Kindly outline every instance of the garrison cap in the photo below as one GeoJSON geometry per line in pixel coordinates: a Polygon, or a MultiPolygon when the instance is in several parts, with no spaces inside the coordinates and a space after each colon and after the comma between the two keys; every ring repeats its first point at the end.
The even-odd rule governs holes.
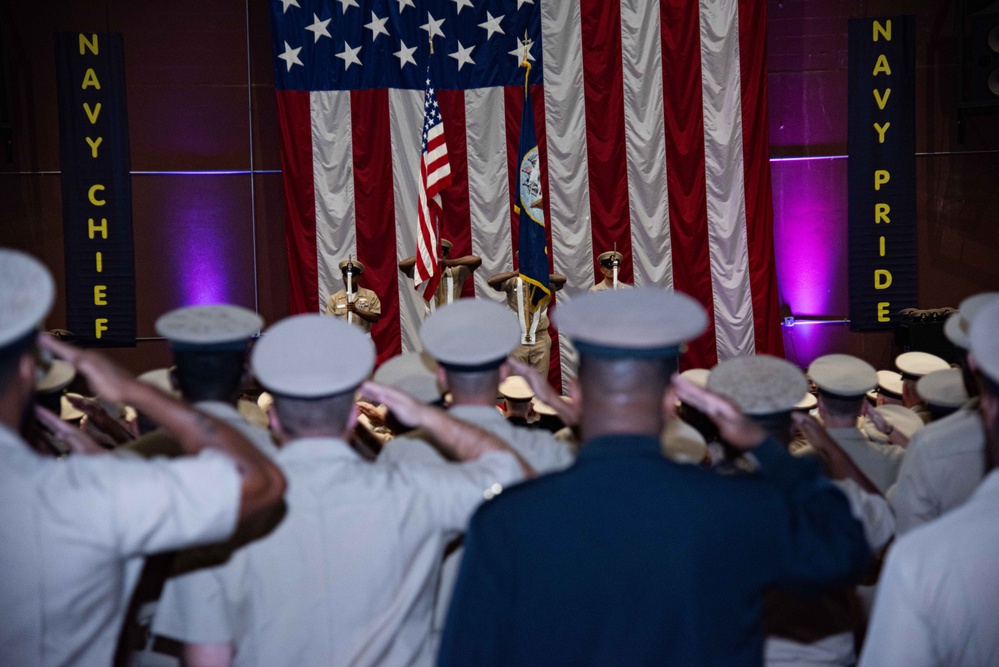
{"type": "Polygon", "coordinates": [[[996,332],[999,331],[999,302],[994,302],[983,308],[974,318],[971,325],[969,338],[970,342],[969,350],[973,355],[980,371],[994,383],[999,383],[999,343],[996,332]]]}
{"type": "Polygon", "coordinates": [[[679,355],[681,345],[697,337],[705,331],[708,321],[704,308],[692,298],[684,294],[660,288],[642,287],[628,290],[588,292],[560,306],[554,315],[560,332],[568,336],[579,352],[607,357],[636,358],[673,357],[679,355]]]}
{"type": "Polygon", "coordinates": [[[38,328],[48,314],[55,298],[55,285],[49,270],[38,260],[22,252],[7,248],[0,248],[0,349],[20,340],[38,328]]]}
{"type": "Polygon", "coordinates": [[[977,313],[984,307],[991,303],[999,301],[999,292],[987,292],[970,296],[961,302],[957,313],[950,316],[945,323],[944,332],[949,341],[959,348],[967,350],[970,344],[969,339],[970,328],[977,313]]]}
{"type": "Polygon", "coordinates": [[[179,390],[175,388],[171,376],[172,368],[158,368],[140,374],[137,378],[139,381],[153,386],[168,394],[177,397],[181,396],[179,390]]]}
{"type": "Polygon", "coordinates": [[[437,382],[436,375],[436,362],[426,353],[410,352],[393,357],[380,366],[374,374],[373,380],[378,383],[396,388],[423,403],[432,403],[440,399],[442,392],[437,382]]]}
{"type": "Polygon", "coordinates": [[[520,339],[520,328],[516,316],[510,309],[485,299],[461,299],[438,309],[425,320],[419,332],[425,351],[447,368],[466,371],[483,370],[499,366],[516,347],[520,339]]]}
{"type": "Polygon", "coordinates": [[[68,393],[60,396],[60,412],[59,416],[62,421],[72,421],[82,419],[85,413],[79,409],[70,402],[70,397],[81,400],[85,399],[82,395],[74,393],[68,393]]]}
{"type": "Polygon", "coordinates": [[[609,251],[600,254],[597,259],[599,264],[607,268],[611,268],[615,262],[619,265],[623,260],[623,255],[619,252],[613,251],[609,251]]]}
{"type": "Polygon", "coordinates": [[[678,463],[699,464],[708,452],[706,440],[700,432],[692,426],[679,419],[669,419],[660,437],[661,450],[666,457],[678,463]]]}
{"type": "Polygon", "coordinates": [[[221,304],[217,305],[184,307],[169,312],[158,318],[155,324],[155,328],[158,334],[168,339],[175,349],[202,348],[227,348],[238,349],[247,347],[250,338],[259,332],[265,321],[256,313],[236,305],[221,304]]]}
{"type": "Polygon", "coordinates": [[[782,359],[766,355],[756,355],[731,358],[720,363],[712,370],[707,383],[707,389],[730,399],[747,415],[765,415],[792,411],[808,390],[808,382],[801,370],[794,365],[782,359]]]}
{"type": "Polygon", "coordinates": [[[711,371],[709,369],[699,368],[694,368],[683,371],[679,375],[681,377],[689,381],[702,388],[707,387],[711,371]]]}
{"type": "Polygon", "coordinates": [[[969,398],[965,387],[962,370],[958,368],[949,368],[928,373],[917,381],[916,390],[920,397],[929,404],[944,408],[958,408],[965,404],[969,398]]]}
{"type": "Polygon", "coordinates": [[[540,415],[554,416],[558,416],[558,414],[554,407],[544,402],[539,400],[535,397],[532,402],[534,412],[540,415]]]}
{"type": "Polygon", "coordinates": [[[534,392],[524,378],[518,375],[509,375],[499,386],[499,393],[507,400],[523,402],[531,401],[535,396],[534,392]]]}
{"type": "Polygon", "coordinates": [[[242,397],[238,399],[236,407],[240,415],[250,424],[259,428],[267,429],[269,425],[269,420],[267,414],[259,407],[258,403],[250,399],[242,397]]]}
{"type": "Polygon", "coordinates": [[[882,393],[890,397],[898,399],[902,399],[903,383],[903,378],[901,374],[893,371],[885,370],[878,370],[877,375],[878,383],[877,392],[882,393]]]}
{"type": "Polygon", "coordinates": [[[806,393],[804,397],[794,406],[794,410],[809,411],[817,406],[817,398],[811,393],[806,393]]]}
{"type": "MultiPolygon", "coordinates": [[[[924,424],[920,416],[910,409],[900,405],[883,405],[873,409],[881,414],[890,425],[910,439],[924,424]]],[[[866,435],[875,440],[883,440],[885,436],[875,429],[871,421],[865,420],[863,428],[866,435]]]]}
{"type": "Polygon", "coordinates": [[[364,265],[356,259],[350,259],[339,262],[339,268],[342,273],[346,273],[349,267],[351,273],[359,275],[363,273],[365,269],[364,265]]]}
{"type": "Polygon", "coordinates": [[[904,380],[906,379],[915,380],[933,371],[949,369],[950,365],[943,359],[937,356],[924,352],[907,352],[898,356],[895,361],[896,366],[902,374],[904,380]]]}
{"type": "Polygon", "coordinates": [[[50,393],[60,391],[69,385],[76,378],[76,372],[74,368],[66,362],[59,359],[53,359],[50,364],[46,372],[36,384],[35,389],[36,393],[50,393]]]}
{"type": "Polygon", "coordinates": [[[808,374],[821,391],[841,397],[861,397],[878,384],[876,371],[871,365],[854,356],[842,354],[831,354],[816,358],[808,368],[808,374]]]}
{"type": "Polygon", "coordinates": [[[358,328],[339,319],[326,317],[316,314],[305,314],[287,318],[270,327],[253,348],[251,356],[251,367],[259,383],[272,394],[300,399],[323,398],[354,390],[371,372],[375,359],[375,351],[371,340],[358,328]]]}

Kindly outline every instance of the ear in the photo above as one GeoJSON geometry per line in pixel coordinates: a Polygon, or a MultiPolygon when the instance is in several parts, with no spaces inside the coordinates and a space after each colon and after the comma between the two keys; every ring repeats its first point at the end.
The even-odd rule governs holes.
{"type": "Polygon", "coordinates": [[[436,368],[435,374],[437,382],[439,387],[443,388],[445,393],[449,390],[445,369],[439,363],[436,368]]]}

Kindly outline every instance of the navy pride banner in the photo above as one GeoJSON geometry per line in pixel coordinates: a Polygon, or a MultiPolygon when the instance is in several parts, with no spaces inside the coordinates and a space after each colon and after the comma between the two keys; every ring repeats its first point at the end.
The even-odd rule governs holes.
{"type": "Polygon", "coordinates": [[[67,327],[83,345],[94,347],[130,347],[135,345],[135,280],[131,201],[130,161],[125,96],[124,61],[121,35],[105,33],[62,33],[56,35],[56,52],[66,279],[67,327]]]}
{"type": "Polygon", "coordinates": [[[849,86],[848,149],[849,305],[852,331],[890,329],[899,310],[917,305],[915,182],[915,123],[914,119],[915,35],[913,16],[855,19],[849,22],[849,86]]]}

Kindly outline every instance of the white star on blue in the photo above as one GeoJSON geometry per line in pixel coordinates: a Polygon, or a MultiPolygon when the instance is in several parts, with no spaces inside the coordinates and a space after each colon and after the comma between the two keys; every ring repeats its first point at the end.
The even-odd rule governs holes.
{"type": "Polygon", "coordinates": [[[543,81],[540,3],[521,0],[381,0],[366,2],[343,0],[270,0],[276,87],[283,90],[328,91],[388,88],[425,90],[428,62],[437,88],[447,90],[523,85],[524,71],[509,53],[516,50],[526,34],[533,43],[530,82],[539,86],[543,81]],[[345,45],[350,45],[358,61],[344,61],[345,45]],[[429,33],[433,32],[434,57],[430,57],[429,33]],[[293,56],[285,46],[285,42],[299,49],[293,56]],[[430,30],[431,24],[439,26],[439,30],[430,30]]]}

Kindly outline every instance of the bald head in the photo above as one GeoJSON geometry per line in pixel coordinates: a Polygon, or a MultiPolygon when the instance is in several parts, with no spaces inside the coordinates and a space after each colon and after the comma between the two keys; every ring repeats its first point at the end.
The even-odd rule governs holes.
{"type": "Polygon", "coordinates": [[[581,431],[585,440],[604,435],[619,434],[646,434],[658,437],[665,423],[663,400],[672,375],[677,369],[676,357],[638,358],[619,358],[599,356],[583,353],[580,357],[579,371],[577,380],[582,406],[581,431]]]}

